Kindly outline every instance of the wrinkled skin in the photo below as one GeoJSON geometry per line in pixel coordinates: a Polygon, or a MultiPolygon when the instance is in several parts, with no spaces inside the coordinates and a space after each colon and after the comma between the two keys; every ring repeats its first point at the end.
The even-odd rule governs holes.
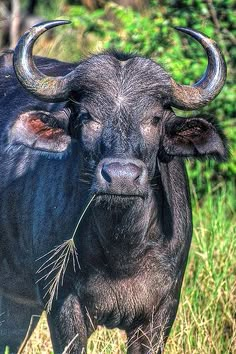
{"type": "MultiPolygon", "coordinates": [[[[37,259],[71,236],[87,197],[96,192],[96,198],[83,219],[76,237],[79,265],[75,273],[70,263],[65,275],[64,285],[60,287],[58,299],[54,301],[48,320],[55,354],[61,353],[74,337],[78,334],[71,347],[71,353],[80,353],[85,350],[88,337],[98,325],[126,330],[128,338],[128,353],[162,353],[167,338],[175,317],[192,234],[191,209],[183,157],[210,157],[225,159],[226,153],[223,135],[212,123],[202,118],[177,118],[172,110],[169,101],[171,87],[169,75],[157,64],[147,59],[114,53],[94,56],[78,65],[80,88],[78,93],[76,74],[69,102],[54,104],[41,102],[26,92],[18,83],[13,72],[10,53],[5,61],[1,58],[0,151],[0,290],[1,294],[0,313],[4,312],[5,325],[0,327],[0,345],[10,344],[13,352],[17,349],[26,333],[31,314],[40,314],[46,303],[44,282],[35,283],[38,276],[36,272],[41,264],[37,259]],[[69,109],[66,116],[60,113],[63,108],[69,109]]],[[[46,59],[37,59],[36,63],[44,73],[63,75],[77,66],[46,59]]]]}

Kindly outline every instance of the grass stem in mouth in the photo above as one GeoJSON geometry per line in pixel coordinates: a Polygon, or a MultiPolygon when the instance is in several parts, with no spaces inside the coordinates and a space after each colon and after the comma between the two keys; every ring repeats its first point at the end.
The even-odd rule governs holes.
{"type": "Polygon", "coordinates": [[[76,273],[76,263],[80,269],[77,249],[75,243],[75,238],[80,224],[85,214],[95,197],[95,193],[87,202],[79,218],[71,238],[65,241],[61,244],[55,247],[44,255],[37,259],[37,261],[47,258],[37,271],[36,274],[39,274],[47,270],[46,274],[37,280],[37,283],[41,281],[48,281],[44,287],[46,291],[43,298],[49,297],[49,298],[45,306],[47,312],[50,313],[54,299],[58,297],[59,285],[63,286],[64,278],[70,259],[72,258],[73,269],[76,273]]]}

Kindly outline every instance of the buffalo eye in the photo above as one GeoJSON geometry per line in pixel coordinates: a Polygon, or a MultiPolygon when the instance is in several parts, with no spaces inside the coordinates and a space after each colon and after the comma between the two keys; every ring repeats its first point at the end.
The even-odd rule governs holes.
{"type": "Polygon", "coordinates": [[[82,128],[82,132],[86,134],[97,134],[101,129],[101,122],[93,117],[92,116],[88,111],[83,109],[83,110],[80,111],[78,117],[79,122],[79,126],[82,128]]]}
{"type": "Polygon", "coordinates": [[[153,140],[155,140],[157,135],[158,129],[158,124],[160,121],[161,117],[156,115],[141,123],[141,132],[144,137],[148,139],[148,141],[153,140]]]}
{"type": "Polygon", "coordinates": [[[159,116],[154,116],[152,119],[151,123],[153,126],[157,126],[160,121],[161,117],[159,116]]]}
{"type": "Polygon", "coordinates": [[[82,125],[88,123],[90,121],[91,121],[92,118],[89,112],[84,110],[81,110],[78,115],[78,119],[80,123],[80,125],[82,125]]]}

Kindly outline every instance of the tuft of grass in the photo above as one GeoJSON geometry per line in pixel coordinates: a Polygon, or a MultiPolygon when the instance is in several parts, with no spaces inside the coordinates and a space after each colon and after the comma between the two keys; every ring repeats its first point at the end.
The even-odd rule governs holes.
{"type": "MultiPolygon", "coordinates": [[[[207,185],[208,193],[203,199],[198,200],[193,185],[192,190],[193,216],[194,226],[193,240],[183,286],[180,304],[175,322],[166,346],[165,354],[231,354],[236,353],[236,321],[235,317],[236,299],[236,284],[235,280],[236,268],[235,254],[236,246],[236,213],[235,185],[231,182],[226,185],[220,184],[214,187],[210,184],[207,185]]],[[[99,327],[89,340],[88,347],[88,354],[119,354],[126,353],[126,337],[123,331],[115,330],[109,330],[99,327]]],[[[52,354],[52,349],[49,334],[46,324],[45,314],[41,320],[37,329],[28,343],[24,353],[43,354],[52,354]]]]}
{"type": "Polygon", "coordinates": [[[71,238],[65,241],[38,259],[38,261],[43,259],[44,263],[41,265],[37,271],[37,274],[44,274],[38,280],[37,282],[43,281],[47,283],[44,287],[45,291],[44,298],[49,298],[45,306],[48,313],[50,312],[52,307],[53,301],[58,298],[59,287],[63,286],[64,278],[68,265],[70,260],[72,260],[73,268],[74,272],[76,272],[76,264],[80,268],[77,251],[75,243],[76,234],[80,224],[87,210],[91,204],[95,197],[95,195],[92,195],[87,202],[79,218],[71,238]]]}
{"type": "Polygon", "coordinates": [[[89,340],[88,347],[88,353],[93,353],[93,354],[97,353],[102,354],[117,354],[126,353],[126,335],[124,331],[121,331],[117,329],[112,330],[108,330],[103,327],[99,327],[93,334],[90,338],[89,340]]]}
{"type": "Polygon", "coordinates": [[[63,285],[64,278],[70,259],[72,259],[74,272],[76,272],[76,263],[79,267],[78,255],[73,236],[71,239],[64,241],[61,245],[57,246],[46,254],[38,259],[39,260],[46,259],[40,267],[37,272],[37,274],[47,271],[37,282],[43,281],[47,283],[44,287],[45,291],[44,298],[48,297],[48,300],[46,304],[46,311],[50,313],[54,299],[57,300],[58,296],[59,287],[63,285]]]}

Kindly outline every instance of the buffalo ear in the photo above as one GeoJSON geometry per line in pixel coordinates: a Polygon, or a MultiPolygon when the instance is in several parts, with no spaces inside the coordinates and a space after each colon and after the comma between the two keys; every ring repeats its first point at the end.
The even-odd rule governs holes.
{"type": "Polygon", "coordinates": [[[70,137],[67,133],[67,122],[68,118],[66,110],[61,110],[63,111],[51,113],[43,111],[31,111],[25,112],[20,114],[14,124],[11,128],[9,134],[10,145],[11,144],[23,145],[32,149],[45,152],[62,153],[66,151],[70,145],[71,141],[70,137]]]}
{"type": "Polygon", "coordinates": [[[190,118],[188,119],[184,118],[176,117],[170,121],[166,121],[164,124],[163,131],[160,143],[160,148],[159,152],[161,160],[166,161],[172,157],[176,156],[189,157],[195,157],[199,158],[206,157],[211,157],[220,160],[225,160],[227,156],[227,149],[225,143],[225,139],[223,135],[215,125],[203,118],[190,118]]]}

